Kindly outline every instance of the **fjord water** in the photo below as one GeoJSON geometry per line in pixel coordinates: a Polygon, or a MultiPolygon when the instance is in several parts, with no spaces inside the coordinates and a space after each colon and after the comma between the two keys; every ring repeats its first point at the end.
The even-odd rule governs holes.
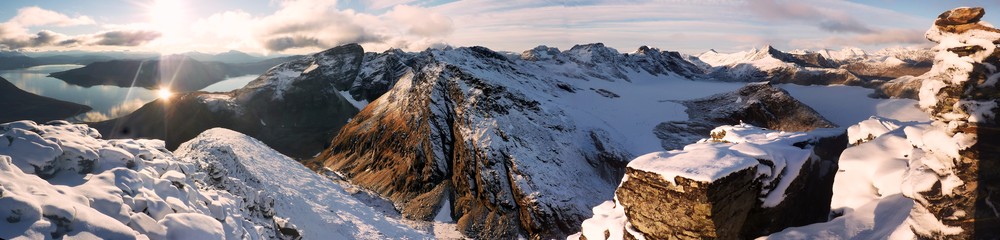
{"type": "MultiPolygon", "coordinates": [[[[0,76],[8,80],[21,89],[39,95],[56,99],[87,105],[93,108],[93,111],[76,117],[71,120],[82,121],[94,121],[103,118],[112,118],[129,112],[157,98],[156,91],[138,87],[122,87],[106,85],[101,85],[89,87],[83,87],[71,84],[56,78],[48,77],[50,73],[84,67],[80,65],[65,64],[67,65],[45,65],[21,69],[7,70],[0,71],[0,76]]],[[[242,87],[248,82],[253,80],[256,76],[249,75],[229,78],[207,87],[203,91],[224,92],[242,87]]]]}

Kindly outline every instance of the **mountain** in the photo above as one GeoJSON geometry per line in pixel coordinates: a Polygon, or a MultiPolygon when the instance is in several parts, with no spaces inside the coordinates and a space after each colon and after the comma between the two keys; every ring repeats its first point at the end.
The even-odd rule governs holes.
{"type": "Polygon", "coordinates": [[[331,238],[341,239],[428,238],[427,233],[413,229],[396,216],[389,215],[370,205],[364,195],[354,194],[356,187],[332,181],[308,170],[300,164],[245,135],[224,129],[210,129],[172,153],[166,150],[161,140],[101,140],[96,130],[62,121],[39,125],[29,120],[0,124],[0,180],[0,218],[5,219],[0,235],[2,239],[89,238],[122,239],[304,239],[331,238]]]}
{"type": "Polygon", "coordinates": [[[150,89],[157,89],[165,86],[174,91],[194,91],[205,87],[222,80],[227,76],[227,70],[225,65],[211,62],[202,62],[183,56],[174,55],[152,60],[115,60],[104,62],[97,62],[75,69],[53,73],[49,76],[63,80],[71,84],[87,87],[98,85],[111,85],[125,87],[135,86],[150,89]]]}
{"type": "MultiPolygon", "coordinates": [[[[566,51],[542,46],[517,54],[500,53],[481,47],[434,49],[413,53],[392,49],[379,53],[366,53],[355,43],[295,59],[272,68],[242,89],[226,93],[192,92],[153,102],[122,118],[89,124],[109,138],[160,138],[170,150],[208,129],[224,126],[260,140],[282,153],[302,160],[316,171],[334,171],[351,182],[391,200],[405,218],[426,221],[447,210],[462,232],[472,237],[497,238],[522,236],[557,237],[578,231],[580,222],[590,214],[590,208],[613,194],[628,158],[664,149],[654,129],[663,122],[685,120],[684,107],[673,100],[686,100],[737,89],[744,84],[704,81],[701,70],[676,53],[645,46],[626,54],[598,43],[578,45],[566,51]]],[[[781,120],[791,113],[778,111],[771,116],[781,120]]]]}
{"type": "Polygon", "coordinates": [[[857,48],[848,47],[840,50],[823,49],[818,51],[798,50],[783,52],[766,45],[764,48],[727,54],[719,53],[713,50],[694,56],[688,56],[687,59],[707,72],[709,78],[727,81],[766,81],[776,83],[791,83],[803,85],[824,85],[839,84],[859,86],[875,89],[874,97],[897,98],[917,98],[912,90],[918,89],[919,85],[914,86],[912,81],[907,81],[907,76],[918,76],[930,70],[933,54],[929,49],[915,48],[886,48],[873,53],[869,53],[857,48]]]}
{"type": "Polygon", "coordinates": [[[847,70],[837,68],[837,63],[829,60],[821,54],[815,53],[804,53],[798,54],[786,53],[769,46],[763,48],[728,54],[719,53],[714,51],[709,51],[690,58],[693,61],[704,67],[710,78],[726,81],[755,82],[766,81],[777,83],[793,83],[803,85],[811,85],[815,84],[826,85],[836,84],[855,85],[863,85],[863,80],[847,70]]]}
{"type": "Polygon", "coordinates": [[[657,125],[654,131],[661,140],[664,149],[680,149],[705,137],[717,126],[742,124],[744,123],[780,131],[801,132],[811,131],[818,128],[831,128],[838,127],[808,106],[798,101],[783,90],[768,83],[751,83],[735,91],[679,102],[685,106],[689,119],[684,121],[675,121],[665,122],[657,125]]]}
{"type": "Polygon", "coordinates": [[[88,106],[82,105],[41,96],[20,89],[15,85],[0,76],[0,110],[0,122],[6,122],[20,120],[29,120],[43,122],[65,119],[87,112],[92,109],[88,106]]]}
{"type": "Polygon", "coordinates": [[[208,62],[237,63],[245,63],[258,62],[264,59],[258,57],[252,56],[246,53],[234,50],[229,51],[215,54],[209,54],[198,52],[190,52],[182,54],[183,55],[199,61],[208,62]]]}
{"type": "Polygon", "coordinates": [[[217,127],[226,127],[251,136],[264,142],[273,148],[289,156],[300,158],[312,157],[323,149],[339,128],[345,124],[358,110],[335,86],[334,82],[344,82],[351,84],[359,74],[364,54],[359,45],[347,45],[286,62],[272,68],[243,88],[225,93],[190,92],[176,95],[168,100],[160,99],[147,104],[128,115],[116,119],[90,124],[105,136],[112,138],[153,138],[165,140],[168,148],[173,149],[205,130],[217,127]]]}
{"type": "Polygon", "coordinates": [[[582,223],[582,232],[569,237],[573,239],[644,239],[707,238],[740,239],[761,237],[772,239],[1000,239],[1000,215],[993,206],[1000,205],[996,188],[1000,183],[998,140],[1000,125],[997,84],[1000,73],[994,66],[1000,64],[995,46],[1000,30],[980,21],[985,13],[983,8],[960,7],[942,13],[925,34],[927,39],[937,44],[930,72],[908,79],[920,82],[917,106],[929,115],[929,120],[905,121],[873,117],[848,127],[845,133],[824,144],[824,130],[804,133],[767,130],[743,124],[717,127],[707,138],[678,150],[651,153],[634,159],[626,167],[626,175],[616,191],[615,198],[594,207],[594,215],[582,223]]]}
{"type": "Polygon", "coordinates": [[[149,89],[157,89],[166,84],[173,91],[185,92],[198,90],[231,76],[238,76],[254,74],[259,74],[268,69],[289,59],[290,58],[279,58],[243,63],[204,62],[184,55],[170,55],[148,60],[115,60],[91,63],[81,68],[53,73],[49,76],[61,79],[71,84],[87,87],[97,85],[111,85],[123,87],[137,86],[149,89]]]}
{"type": "Polygon", "coordinates": [[[0,50],[0,70],[4,70],[25,68],[38,65],[33,58],[27,56],[19,51],[12,51],[0,50]]]}
{"type": "Polygon", "coordinates": [[[597,43],[576,46],[565,51],[543,46],[528,50],[519,55],[498,53],[482,47],[468,47],[425,51],[417,54],[406,72],[387,93],[369,103],[341,129],[325,151],[307,164],[318,169],[325,168],[341,173],[353,183],[374,191],[395,202],[405,217],[426,220],[442,208],[449,209],[462,231],[469,236],[479,238],[513,238],[519,236],[538,238],[556,238],[575,232],[601,196],[610,198],[628,160],[640,154],[663,149],[653,130],[657,124],[673,119],[684,108],[665,99],[687,99],[725,91],[725,86],[708,90],[668,91],[706,84],[723,85],[689,80],[700,77],[700,69],[684,60],[680,54],[644,47],[627,55],[597,43]]]}

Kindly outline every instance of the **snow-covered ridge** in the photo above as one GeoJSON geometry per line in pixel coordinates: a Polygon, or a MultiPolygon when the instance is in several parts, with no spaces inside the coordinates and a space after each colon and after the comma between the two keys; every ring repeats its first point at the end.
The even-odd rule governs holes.
{"type": "Polygon", "coordinates": [[[55,238],[161,239],[261,239],[332,234],[355,238],[405,237],[420,238],[424,235],[382,215],[371,208],[353,199],[338,186],[244,135],[221,129],[212,130],[188,144],[183,153],[176,155],[165,149],[162,140],[101,140],[97,131],[84,125],[75,125],[59,121],[47,124],[19,121],[0,125],[0,191],[0,218],[7,220],[0,229],[0,238],[7,239],[25,237],[33,239],[55,238]],[[269,164],[251,171],[242,171],[232,168],[222,171],[206,172],[206,166],[222,163],[248,166],[264,164],[252,160],[259,160],[269,164]],[[292,194],[272,186],[286,184],[294,179],[298,189],[330,189],[307,195],[292,194]],[[327,203],[324,207],[314,204],[301,204],[316,199],[337,199],[337,204],[327,203]],[[299,217],[325,216],[319,220],[299,217]],[[316,225],[325,221],[331,224],[316,225]]]}
{"type": "Polygon", "coordinates": [[[419,232],[402,223],[397,217],[392,219],[355,198],[343,187],[308,169],[294,160],[271,149],[261,142],[243,134],[223,128],[214,128],[204,132],[196,138],[181,145],[175,152],[182,160],[196,164],[195,171],[206,176],[203,180],[204,184],[248,198],[256,198],[263,199],[272,215],[289,229],[293,229],[305,239],[321,239],[325,238],[346,239],[362,239],[407,238],[416,239],[427,237],[426,233],[419,232]]]}

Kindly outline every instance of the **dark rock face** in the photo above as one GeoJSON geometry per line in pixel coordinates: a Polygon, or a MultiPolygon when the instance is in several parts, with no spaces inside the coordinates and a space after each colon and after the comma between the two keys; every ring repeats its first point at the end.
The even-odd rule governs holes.
{"type": "Polygon", "coordinates": [[[743,237],[756,237],[768,235],[790,227],[804,226],[809,224],[827,221],[829,217],[831,200],[835,174],[838,169],[838,162],[840,155],[848,145],[846,131],[842,134],[819,138],[811,143],[813,152],[817,157],[805,163],[796,178],[791,180],[789,187],[785,191],[785,200],[773,207],[755,207],[749,213],[741,231],[743,237]]]}
{"type": "Polygon", "coordinates": [[[121,118],[90,124],[105,136],[113,138],[156,138],[165,140],[168,148],[174,148],[205,130],[215,127],[226,127],[249,135],[266,143],[273,148],[286,155],[299,158],[311,157],[327,146],[327,142],[358,110],[338,93],[335,82],[350,82],[357,78],[362,61],[363,49],[358,45],[345,45],[277,66],[250,83],[245,88],[226,93],[213,94],[201,92],[183,94],[167,100],[156,100],[121,118]],[[317,61],[326,62],[309,69],[317,61]]]}
{"type": "Polygon", "coordinates": [[[726,177],[710,183],[691,180],[678,176],[674,180],[677,184],[665,181],[660,175],[630,168],[625,171],[629,179],[623,182],[616,192],[618,199],[634,229],[644,234],[645,237],[653,239],[704,239],[708,238],[727,239],[740,239],[740,230],[745,223],[750,212],[754,208],[761,185],[756,179],[757,167],[752,167],[733,173],[726,177]]]}
{"type": "Polygon", "coordinates": [[[82,105],[41,96],[22,90],[7,80],[0,77],[0,110],[0,123],[3,123],[20,120],[30,120],[38,122],[46,122],[54,120],[60,120],[72,117],[92,110],[89,106],[82,105]]]}
{"type": "Polygon", "coordinates": [[[733,125],[741,122],[774,130],[789,131],[808,131],[818,128],[829,128],[837,126],[824,118],[813,109],[790,96],[786,91],[767,83],[761,84],[750,84],[733,92],[714,95],[708,97],[681,102],[687,109],[685,110],[689,116],[690,121],[672,121],[659,124],[654,131],[661,140],[661,145],[666,149],[679,149],[708,135],[712,128],[722,125],[733,125]]]}

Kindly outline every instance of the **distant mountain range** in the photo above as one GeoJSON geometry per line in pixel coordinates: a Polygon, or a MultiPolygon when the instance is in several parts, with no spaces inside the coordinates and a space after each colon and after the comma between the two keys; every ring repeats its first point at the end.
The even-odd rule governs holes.
{"type": "MultiPolygon", "coordinates": [[[[71,51],[29,52],[0,50],[0,70],[16,69],[42,65],[63,64],[74,64],[85,65],[96,62],[116,60],[141,60],[156,59],[161,57],[160,53],[137,52],[105,52],[71,51]]],[[[245,64],[259,62],[269,59],[288,57],[283,55],[269,57],[258,55],[254,55],[234,50],[215,54],[210,54],[198,52],[189,52],[175,55],[183,55],[199,61],[208,62],[217,62],[235,64],[245,64]]]]}

